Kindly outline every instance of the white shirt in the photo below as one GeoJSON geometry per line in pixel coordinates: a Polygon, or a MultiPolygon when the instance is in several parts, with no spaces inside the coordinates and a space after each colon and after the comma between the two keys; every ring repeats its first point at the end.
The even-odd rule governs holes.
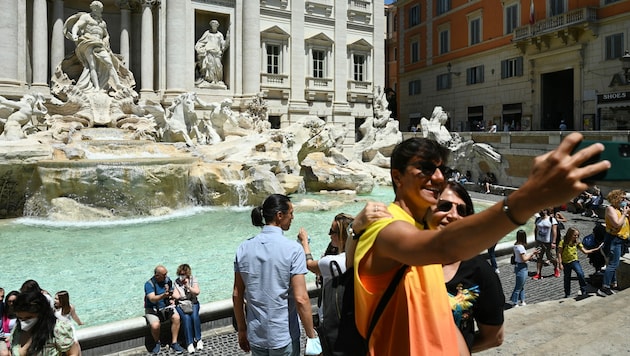
{"type": "MultiPolygon", "coordinates": [[[[331,273],[331,262],[333,261],[337,262],[342,273],[346,272],[346,252],[341,253],[336,255],[328,255],[321,258],[318,262],[318,266],[321,274],[323,278],[323,284],[324,284],[334,277],[331,273]]],[[[318,314],[321,322],[323,319],[323,312],[324,306],[323,303],[318,310],[318,314]]],[[[334,276],[339,276],[338,271],[335,266],[333,269],[334,276]]]]}

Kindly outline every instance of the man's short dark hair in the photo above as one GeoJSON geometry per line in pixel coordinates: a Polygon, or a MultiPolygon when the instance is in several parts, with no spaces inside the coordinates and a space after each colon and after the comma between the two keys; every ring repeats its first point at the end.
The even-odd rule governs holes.
{"type": "MultiPolygon", "coordinates": [[[[425,138],[412,137],[398,144],[394,149],[391,156],[390,171],[397,170],[400,172],[404,172],[410,160],[415,157],[420,157],[422,160],[431,162],[440,161],[446,164],[450,151],[446,147],[441,145],[437,141],[425,138]]],[[[396,187],[394,183],[394,191],[396,191],[396,187]]]]}

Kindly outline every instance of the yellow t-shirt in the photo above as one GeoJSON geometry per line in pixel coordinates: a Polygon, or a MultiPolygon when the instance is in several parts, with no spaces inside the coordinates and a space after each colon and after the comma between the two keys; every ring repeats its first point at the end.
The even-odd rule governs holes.
{"type": "MultiPolygon", "coordinates": [[[[369,355],[458,355],[457,332],[449,303],[441,265],[436,264],[423,266],[410,266],[401,283],[388,303],[373,332],[369,344],[369,355]]],[[[355,279],[355,319],[359,332],[365,337],[373,314],[380,299],[399,267],[380,275],[364,275],[359,267],[354,269],[355,279]]],[[[368,227],[357,245],[354,262],[354,266],[361,266],[361,262],[371,249],[378,234],[384,227],[396,220],[401,220],[422,228],[414,219],[397,205],[391,203],[388,209],[394,218],[377,221],[368,227]]]]}
{"type": "MultiPolygon", "coordinates": [[[[630,235],[630,228],[628,218],[624,218],[624,222],[620,229],[616,230],[612,229],[611,224],[608,217],[606,216],[605,220],[606,224],[606,232],[614,236],[616,236],[622,239],[627,239],[630,235]]],[[[615,210],[618,216],[621,216],[622,212],[616,209],[615,210]]]]}
{"type": "Polygon", "coordinates": [[[559,243],[558,248],[562,250],[561,259],[562,257],[562,263],[570,263],[574,261],[578,260],[578,249],[583,247],[582,243],[564,245],[564,238],[559,243]]]}

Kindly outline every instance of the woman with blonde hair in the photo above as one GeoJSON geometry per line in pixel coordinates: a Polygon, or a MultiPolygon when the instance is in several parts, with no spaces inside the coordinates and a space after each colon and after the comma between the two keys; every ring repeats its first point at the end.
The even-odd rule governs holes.
{"type": "Polygon", "coordinates": [[[570,297],[571,283],[571,276],[573,269],[576,273],[580,287],[580,291],[578,295],[584,295],[586,292],[586,282],[583,270],[578,258],[578,249],[585,254],[589,254],[601,248],[601,245],[595,248],[588,250],[585,249],[583,245],[578,239],[580,233],[575,227],[569,227],[564,237],[558,244],[558,258],[563,267],[564,275],[564,286],[565,298],[570,297]]]}
{"type": "MultiPolygon", "coordinates": [[[[318,260],[314,260],[310,248],[308,235],[304,229],[299,230],[298,238],[306,256],[307,269],[312,272],[321,277],[321,286],[325,286],[329,281],[345,272],[347,268],[347,254],[346,249],[352,239],[348,240],[348,227],[355,218],[347,214],[341,213],[335,216],[330,226],[329,235],[331,240],[324,256],[318,260]]],[[[319,323],[320,331],[319,336],[324,356],[333,355],[333,348],[337,339],[324,331],[326,327],[324,320],[324,315],[332,315],[324,312],[326,308],[334,308],[332,300],[326,296],[325,287],[322,290],[318,311],[319,323]]]]}
{"type": "Polygon", "coordinates": [[[625,191],[619,189],[610,191],[606,198],[610,204],[605,211],[605,216],[606,232],[602,251],[608,259],[608,263],[605,271],[601,289],[597,290],[598,295],[603,297],[615,294],[610,288],[616,284],[616,270],[619,264],[623,246],[630,235],[630,230],[628,217],[630,213],[630,208],[625,195],[625,191]]]}

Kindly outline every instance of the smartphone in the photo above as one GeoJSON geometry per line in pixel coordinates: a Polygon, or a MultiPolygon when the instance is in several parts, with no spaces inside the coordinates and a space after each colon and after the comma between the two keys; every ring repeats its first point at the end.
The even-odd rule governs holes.
{"type": "Polygon", "coordinates": [[[630,144],[628,143],[608,141],[596,141],[584,140],[576,146],[574,152],[598,142],[605,146],[605,150],[601,153],[592,157],[582,165],[592,164],[602,160],[607,160],[611,162],[611,168],[605,171],[583,180],[587,182],[596,181],[630,181],[630,144]]]}

